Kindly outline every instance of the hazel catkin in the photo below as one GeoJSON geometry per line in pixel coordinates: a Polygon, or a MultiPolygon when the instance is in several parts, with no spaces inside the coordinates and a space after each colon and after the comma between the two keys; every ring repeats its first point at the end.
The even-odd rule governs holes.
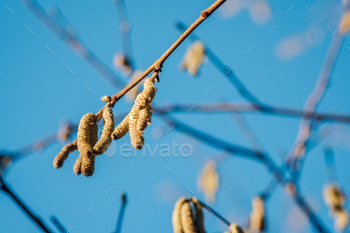
{"type": "Polygon", "coordinates": [[[191,208],[191,207],[188,201],[187,201],[185,202],[184,202],[181,208],[181,221],[184,233],[196,233],[196,230],[194,224],[193,218],[193,214],[191,208]]]}
{"type": "Polygon", "coordinates": [[[139,117],[137,123],[137,129],[142,131],[145,130],[148,125],[150,125],[152,120],[151,119],[153,111],[152,107],[149,104],[148,106],[143,108],[139,110],[139,117]]]}
{"type": "Polygon", "coordinates": [[[173,213],[172,217],[173,229],[174,233],[183,233],[183,229],[181,221],[181,208],[183,204],[186,200],[186,199],[182,197],[176,202],[173,213]]]}
{"type": "Polygon", "coordinates": [[[192,202],[194,206],[196,218],[195,221],[195,226],[197,230],[197,233],[205,233],[204,222],[204,218],[202,209],[202,205],[199,202],[197,198],[193,197],[192,198],[192,202]]]}
{"type": "Polygon", "coordinates": [[[73,167],[73,172],[77,175],[81,174],[81,168],[83,156],[83,154],[81,153],[78,158],[77,158],[73,167]]]}
{"type": "Polygon", "coordinates": [[[63,166],[64,161],[66,160],[69,154],[77,149],[77,142],[75,139],[75,141],[71,143],[64,146],[59,153],[60,154],[57,154],[53,162],[53,166],[57,169],[63,166]]]}
{"type": "Polygon", "coordinates": [[[129,115],[129,131],[130,135],[131,143],[134,148],[139,150],[143,148],[144,142],[143,132],[142,131],[137,129],[137,122],[139,115],[139,110],[138,106],[134,106],[129,115]]]}
{"type": "Polygon", "coordinates": [[[108,149],[110,145],[112,140],[111,135],[114,129],[114,120],[113,113],[110,107],[105,107],[103,111],[103,116],[104,124],[102,132],[100,138],[97,142],[93,147],[93,152],[97,155],[99,155],[103,153],[108,149]]]}
{"type": "Polygon", "coordinates": [[[244,233],[244,232],[237,224],[233,223],[231,225],[230,223],[229,230],[229,231],[224,232],[226,233],[244,233]]]}
{"type": "Polygon", "coordinates": [[[117,140],[121,138],[126,135],[126,134],[129,130],[129,125],[128,118],[129,120],[129,115],[127,115],[120,124],[116,127],[112,133],[111,137],[113,140],[117,140]]]}
{"type": "Polygon", "coordinates": [[[211,203],[215,202],[215,200],[216,194],[219,188],[219,175],[216,169],[216,162],[212,160],[209,160],[205,165],[199,177],[199,187],[204,193],[206,200],[207,201],[211,203]]]}
{"type": "Polygon", "coordinates": [[[81,168],[81,172],[82,172],[84,176],[91,176],[94,172],[95,154],[93,151],[93,147],[96,143],[98,139],[97,137],[98,131],[98,127],[96,123],[97,117],[92,113],[87,113],[81,118],[78,129],[78,136],[77,143],[79,152],[83,155],[81,168]]]}
{"type": "Polygon", "coordinates": [[[249,230],[252,232],[261,232],[265,231],[265,216],[264,205],[264,201],[262,197],[258,196],[252,200],[252,211],[250,215],[250,221],[249,230]]]}
{"type": "Polygon", "coordinates": [[[184,60],[181,66],[183,70],[184,69],[187,70],[189,74],[193,75],[193,76],[197,75],[199,67],[200,67],[203,62],[203,60],[205,53],[205,49],[203,43],[200,41],[195,41],[188,49],[186,52],[184,59],[184,60]]]}

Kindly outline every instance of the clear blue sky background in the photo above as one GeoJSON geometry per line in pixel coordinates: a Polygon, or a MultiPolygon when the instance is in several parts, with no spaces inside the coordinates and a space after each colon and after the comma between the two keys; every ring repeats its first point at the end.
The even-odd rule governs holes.
{"type": "MultiPolygon", "coordinates": [[[[194,151],[190,158],[142,157],[140,152],[137,157],[124,158],[119,155],[109,158],[102,155],[97,158],[95,175],[89,178],[76,175],[71,171],[78,152],[71,154],[61,170],[53,169],[52,161],[63,145],[59,142],[40,153],[35,153],[13,164],[7,172],[5,178],[28,205],[48,223],[51,228],[56,230],[49,220],[51,215],[57,216],[67,229],[74,228],[71,232],[110,232],[114,231],[120,204],[120,192],[127,192],[129,199],[124,220],[122,232],[172,232],[171,217],[175,201],[181,196],[192,196],[186,185],[202,200],[204,196],[197,187],[197,176],[206,161],[221,152],[175,130],[159,139],[152,136],[152,131],[159,127],[165,131],[172,128],[155,116],[152,124],[145,132],[145,140],[151,147],[158,143],[192,143],[194,151]],[[94,205],[89,215],[85,213],[94,205]],[[109,195],[105,193],[114,186],[109,195]],[[174,171],[174,176],[166,167],[174,171]],[[134,166],[133,170],[126,174],[134,166]]],[[[0,149],[15,151],[32,142],[57,131],[61,120],[66,119],[78,123],[81,116],[88,112],[96,112],[104,105],[99,98],[104,95],[112,95],[118,91],[101,78],[96,72],[42,25],[20,1],[2,0],[0,6],[0,130],[1,134],[0,149]],[[49,47],[55,54],[50,53],[45,46],[49,47]],[[66,65],[73,71],[74,75],[67,70],[66,65]],[[35,34],[30,34],[27,25],[35,34]],[[14,16],[6,7],[14,11],[14,16]],[[87,85],[94,93],[87,90],[87,85]]],[[[261,26],[253,22],[246,10],[240,11],[235,17],[223,18],[216,12],[194,32],[229,66],[234,66],[234,72],[251,91],[264,102],[275,105],[302,108],[317,79],[332,36],[326,26],[335,31],[340,12],[339,1],[294,1],[268,1],[272,11],[271,19],[261,26]],[[319,26],[321,32],[318,36],[320,43],[307,49],[291,59],[281,60],[276,54],[276,48],[281,41],[298,34],[304,35],[311,25],[319,26]],[[305,6],[313,10],[313,15],[305,6]],[[254,45],[253,50],[245,54],[254,45]],[[293,6],[293,10],[285,14],[293,6]],[[265,34],[273,26],[273,30],[265,34]]],[[[174,21],[180,19],[189,25],[198,17],[200,12],[214,1],[139,1],[131,0],[126,2],[129,19],[132,24],[132,44],[137,67],[146,70],[181,34],[173,26],[174,21]]],[[[222,100],[233,102],[244,102],[225,77],[209,62],[202,67],[196,79],[177,69],[190,41],[185,41],[164,64],[155,102],[159,105],[169,103],[215,103],[222,100]],[[205,94],[212,86],[216,86],[209,94],[205,94]]],[[[84,43],[105,63],[113,70],[112,58],[115,53],[121,50],[120,36],[116,11],[112,1],[69,1],[39,0],[42,7],[56,5],[76,28],[84,43]]],[[[251,198],[263,189],[271,179],[268,171],[258,162],[234,157],[219,166],[220,186],[216,203],[211,206],[232,222],[243,224],[248,216],[251,208],[251,198]]],[[[282,161],[277,152],[282,148],[290,150],[294,144],[300,119],[283,118],[261,115],[246,115],[247,120],[266,149],[279,165],[282,161]]],[[[327,180],[322,149],[323,145],[319,145],[307,157],[301,180],[302,191],[325,223],[332,229],[333,222],[322,199],[322,188],[327,180]]],[[[350,105],[348,92],[350,85],[350,52],[345,46],[350,47],[350,41],[348,35],[341,49],[329,90],[319,107],[322,111],[350,114],[350,105]]],[[[190,113],[186,114],[175,114],[177,118],[194,127],[230,142],[248,146],[230,115],[216,114],[205,115],[190,113]]],[[[41,232],[7,195],[0,192],[0,232],[41,232]]],[[[299,213],[288,195],[280,187],[274,194],[267,207],[269,232],[295,232],[288,223],[288,217],[291,211],[299,213]]],[[[327,141],[334,144],[338,177],[345,190],[350,190],[349,169],[349,126],[330,124],[336,131],[327,141]]],[[[205,225],[208,233],[226,231],[225,225],[205,211],[205,225]]],[[[115,113],[128,111],[132,106],[122,99],[114,108],[115,113]]],[[[300,232],[312,232],[310,225],[306,223],[300,232]]],[[[115,144],[119,146],[130,141],[127,136],[115,144]]]]}

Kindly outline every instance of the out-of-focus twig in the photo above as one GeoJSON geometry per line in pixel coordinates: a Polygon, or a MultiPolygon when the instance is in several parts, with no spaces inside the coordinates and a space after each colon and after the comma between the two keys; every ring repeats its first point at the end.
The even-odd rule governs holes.
{"type": "Polygon", "coordinates": [[[122,89],[126,85],[125,81],[115,75],[96,55],[92,53],[90,49],[85,46],[80,39],[57,23],[51,18],[35,0],[21,0],[21,1],[40,21],[44,25],[56,36],[69,46],[72,50],[76,53],[89,64],[103,77],[111,84],[118,89],[122,89]]]}
{"type": "Polygon", "coordinates": [[[119,29],[121,36],[121,40],[122,48],[123,52],[130,64],[132,72],[134,69],[135,71],[134,62],[134,61],[132,53],[131,41],[130,37],[131,31],[131,25],[129,20],[128,20],[126,8],[125,3],[123,0],[112,0],[115,5],[117,12],[119,24],[119,29]]]}
{"type": "Polygon", "coordinates": [[[121,198],[122,202],[119,213],[117,222],[116,227],[115,233],[121,233],[122,224],[124,216],[125,210],[127,203],[128,202],[126,193],[122,193],[121,198]]]}
{"type": "MultiPolygon", "coordinates": [[[[336,61],[342,44],[344,39],[344,34],[339,31],[339,27],[338,26],[334,33],[323,64],[316,85],[314,89],[306,101],[305,105],[304,110],[313,114],[314,115],[317,108],[319,104],[324,96],[329,84],[330,79],[333,72],[336,61]]],[[[301,171],[303,157],[305,156],[306,148],[305,142],[307,141],[311,134],[313,130],[313,118],[309,119],[302,119],[300,124],[299,129],[298,135],[296,141],[296,145],[293,149],[292,157],[293,157],[295,162],[300,162],[300,167],[299,171],[301,171]]],[[[344,11],[349,9],[350,5],[348,1],[344,1],[343,13],[344,11]]]]}
{"type": "MultiPolygon", "coordinates": [[[[206,45],[205,46],[205,52],[209,59],[218,70],[224,75],[228,78],[231,83],[237,90],[242,97],[249,102],[267,107],[266,105],[265,105],[248,90],[235,74],[231,68],[225,65],[217,55],[206,45]]],[[[187,27],[183,22],[179,21],[175,22],[175,27],[179,30],[183,32],[187,29],[187,27]]],[[[192,33],[189,37],[189,39],[193,41],[197,40],[201,40],[203,42],[196,34],[192,33]]]]}
{"type": "Polygon", "coordinates": [[[26,205],[14,192],[8,185],[4,180],[2,176],[0,176],[0,181],[1,185],[0,189],[2,190],[10,196],[18,205],[28,216],[32,221],[40,227],[43,231],[48,233],[52,232],[43,221],[32,212],[26,205]]]}
{"type": "Polygon", "coordinates": [[[63,233],[67,233],[67,231],[65,227],[63,225],[57,218],[58,217],[52,216],[50,218],[51,221],[59,231],[59,232],[63,233]]]}
{"type": "Polygon", "coordinates": [[[333,149],[329,146],[327,146],[323,149],[326,166],[327,174],[328,178],[328,182],[337,182],[337,177],[335,163],[334,154],[333,149]]]}

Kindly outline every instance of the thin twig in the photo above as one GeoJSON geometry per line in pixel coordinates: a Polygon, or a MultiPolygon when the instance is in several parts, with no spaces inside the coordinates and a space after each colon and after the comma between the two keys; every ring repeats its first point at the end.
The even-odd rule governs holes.
{"type": "Polygon", "coordinates": [[[225,223],[228,227],[231,223],[227,220],[221,215],[216,211],[209,207],[203,202],[199,200],[198,201],[202,206],[202,208],[206,209],[212,214],[218,218],[224,223],[225,223]]]}
{"type": "Polygon", "coordinates": [[[119,23],[119,29],[121,36],[121,41],[123,53],[126,57],[129,63],[130,63],[131,69],[132,71],[135,70],[135,66],[133,57],[132,52],[130,35],[131,31],[131,25],[128,19],[125,4],[126,3],[122,0],[113,0],[114,3],[117,10],[118,19],[119,23]]]}
{"type": "Polygon", "coordinates": [[[35,215],[26,205],[10,188],[6,183],[3,178],[4,177],[0,176],[0,181],[1,185],[0,189],[7,193],[19,206],[28,216],[32,221],[40,227],[43,231],[48,233],[52,232],[40,218],[36,216],[35,215]]]}
{"type": "MultiPolygon", "coordinates": [[[[210,7],[205,10],[201,12],[201,16],[184,32],[166,52],[156,61],[147,69],[135,80],[128,85],[122,90],[118,93],[114,95],[111,97],[113,104],[115,103],[121,98],[130,90],[140,82],[149,74],[154,70],[159,71],[160,71],[163,65],[163,64],[166,60],[175,50],[190,34],[193,31],[219,7],[227,0],[216,0],[210,7]]],[[[103,111],[103,107],[96,115],[98,116],[98,120],[100,120],[103,111]]]]}
{"type": "Polygon", "coordinates": [[[122,224],[125,211],[125,210],[127,203],[128,202],[126,193],[123,193],[121,196],[122,203],[120,209],[117,222],[116,227],[115,233],[121,233],[122,224]]]}
{"type": "Polygon", "coordinates": [[[63,225],[57,218],[58,217],[53,216],[52,215],[50,219],[51,221],[59,231],[59,232],[64,233],[68,232],[67,231],[65,227],[63,225]]]}
{"type": "Polygon", "coordinates": [[[85,46],[82,41],[73,34],[65,29],[55,21],[51,19],[39,4],[34,0],[21,0],[21,2],[31,10],[34,15],[39,19],[41,23],[47,27],[51,32],[65,43],[76,53],[89,64],[103,77],[111,84],[118,89],[122,89],[126,84],[126,82],[114,74],[100,59],[96,57],[96,55],[92,53],[90,49],[85,46]]]}
{"type": "MultiPolygon", "coordinates": [[[[242,97],[249,102],[267,107],[266,105],[265,105],[247,89],[244,85],[235,74],[232,69],[228,66],[224,64],[218,56],[206,45],[205,46],[205,52],[209,59],[213,64],[222,74],[228,78],[231,83],[237,90],[242,97]]],[[[175,24],[175,27],[182,32],[186,30],[187,26],[182,22],[178,20],[175,24]]],[[[201,40],[204,43],[196,34],[192,33],[189,37],[189,39],[193,41],[197,40],[201,40]]]]}

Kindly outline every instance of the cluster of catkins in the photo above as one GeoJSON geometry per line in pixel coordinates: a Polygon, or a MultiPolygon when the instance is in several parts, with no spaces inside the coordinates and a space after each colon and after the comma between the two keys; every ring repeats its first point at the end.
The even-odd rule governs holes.
{"type": "Polygon", "coordinates": [[[256,232],[261,232],[265,231],[266,225],[265,215],[264,206],[264,200],[262,197],[258,196],[259,197],[255,197],[252,201],[252,210],[250,214],[249,227],[249,232],[255,233],[256,232]]]}
{"type": "Polygon", "coordinates": [[[172,220],[174,233],[205,233],[204,224],[204,219],[202,209],[202,205],[199,203],[198,199],[193,197],[188,199],[182,197],[176,202],[173,213],[172,220]],[[191,204],[193,207],[192,209],[191,204]]]}
{"type": "Polygon", "coordinates": [[[326,205],[330,208],[330,214],[334,217],[335,221],[334,225],[336,229],[343,231],[345,230],[347,226],[349,221],[349,217],[348,213],[344,207],[345,203],[345,198],[343,194],[339,188],[336,184],[328,184],[324,187],[323,192],[323,194],[326,205]]]}
{"type": "Polygon", "coordinates": [[[128,132],[130,132],[131,144],[136,149],[142,149],[144,142],[143,132],[150,123],[153,111],[152,108],[152,102],[155,96],[156,90],[154,84],[154,80],[159,81],[158,73],[154,73],[152,77],[145,80],[144,85],[144,89],[136,98],[134,106],[130,112],[119,125],[115,129],[113,113],[111,107],[112,103],[110,97],[106,96],[101,98],[103,101],[108,102],[103,110],[102,115],[104,121],[104,125],[101,134],[100,139],[98,139],[98,128],[97,124],[98,118],[94,113],[87,113],[81,118],[78,129],[77,140],[63,147],[59,154],[55,158],[52,165],[56,168],[62,167],[64,162],[70,153],[78,149],[80,154],[74,165],[73,169],[74,173],[79,174],[81,173],[85,176],[92,176],[95,168],[95,157],[104,153],[109,147],[113,139],[116,140],[121,138],[128,132]]]}

